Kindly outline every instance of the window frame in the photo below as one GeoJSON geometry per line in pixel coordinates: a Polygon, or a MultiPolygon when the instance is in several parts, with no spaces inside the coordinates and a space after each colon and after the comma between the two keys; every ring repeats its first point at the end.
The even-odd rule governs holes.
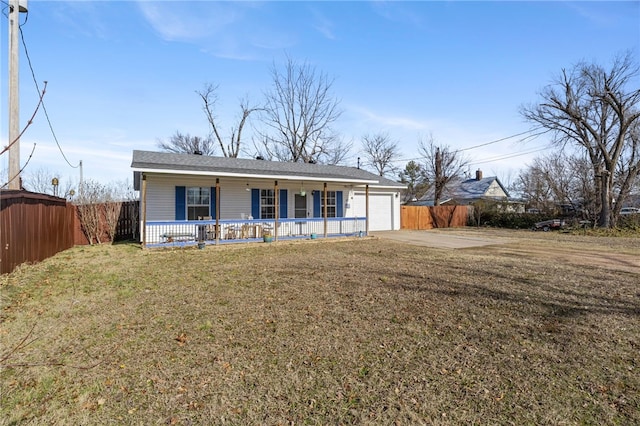
{"type": "MultiPolygon", "coordinates": [[[[337,217],[337,191],[333,190],[326,190],[327,212],[327,218],[333,218],[337,217]]],[[[324,209],[325,201],[324,190],[320,197],[321,203],[320,202],[321,215],[325,214],[324,213],[324,209]]]]}
{"type": "Polygon", "coordinates": [[[275,189],[260,189],[260,219],[276,219],[276,206],[275,189]],[[264,201],[272,201],[270,203],[264,201]]]}
{"type": "Polygon", "coordinates": [[[199,217],[212,216],[210,211],[211,195],[211,187],[186,187],[186,214],[187,220],[198,220],[199,217]],[[206,208],[206,212],[205,214],[204,208],[206,208]],[[197,189],[197,195],[195,192],[197,189]]]}

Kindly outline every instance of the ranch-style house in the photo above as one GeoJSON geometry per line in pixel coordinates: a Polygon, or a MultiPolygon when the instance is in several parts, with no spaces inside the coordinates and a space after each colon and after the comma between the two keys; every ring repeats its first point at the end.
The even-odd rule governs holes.
{"type": "Polygon", "coordinates": [[[285,239],[367,235],[371,231],[400,229],[400,193],[406,186],[355,167],[246,159],[134,150],[131,168],[134,172],[134,188],[140,191],[140,207],[141,241],[144,246],[154,246],[227,243],[285,239]]]}

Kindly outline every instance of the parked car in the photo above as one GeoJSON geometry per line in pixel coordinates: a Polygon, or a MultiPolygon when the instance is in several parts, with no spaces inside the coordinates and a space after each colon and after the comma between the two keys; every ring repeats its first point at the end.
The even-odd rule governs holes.
{"type": "Polygon", "coordinates": [[[640,214],[640,208],[630,207],[623,207],[620,211],[620,215],[625,215],[640,214]]]}
{"type": "Polygon", "coordinates": [[[561,219],[552,219],[535,223],[531,230],[535,231],[542,230],[546,232],[555,229],[559,229],[565,226],[565,221],[561,219]]]}

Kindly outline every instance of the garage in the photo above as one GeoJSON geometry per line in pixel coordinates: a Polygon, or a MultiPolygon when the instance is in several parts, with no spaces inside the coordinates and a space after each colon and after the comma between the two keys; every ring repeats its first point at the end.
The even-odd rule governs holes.
{"type": "MultiPolygon", "coordinates": [[[[390,230],[399,229],[399,225],[395,227],[394,202],[394,193],[369,193],[369,230],[373,231],[390,230]]],[[[356,208],[355,213],[356,216],[366,216],[366,199],[364,193],[355,192],[355,197],[354,204],[356,208]]]]}

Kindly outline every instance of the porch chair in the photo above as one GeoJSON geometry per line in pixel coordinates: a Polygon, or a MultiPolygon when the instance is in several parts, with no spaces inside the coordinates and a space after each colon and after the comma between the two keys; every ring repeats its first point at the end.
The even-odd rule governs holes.
{"type": "Polygon", "coordinates": [[[262,234],[269,234],[273,235],[273,227],[271,223],[266,223],[266,222],[262,224],[262,234]]]}
{"type": "Polygon", "coordinates": [[[209,240],[215,240],[218,233],[219,225],[217,226],[214,224],[209,224],[207,225],[206,226],[206,239],[209,240]]]}
{"type": "Polygon", "coordinates": [[[226,239],[234,239],[238,238],[238,236],[237,229],[235,225],[231,225],[226,227],[226,239]]]}

